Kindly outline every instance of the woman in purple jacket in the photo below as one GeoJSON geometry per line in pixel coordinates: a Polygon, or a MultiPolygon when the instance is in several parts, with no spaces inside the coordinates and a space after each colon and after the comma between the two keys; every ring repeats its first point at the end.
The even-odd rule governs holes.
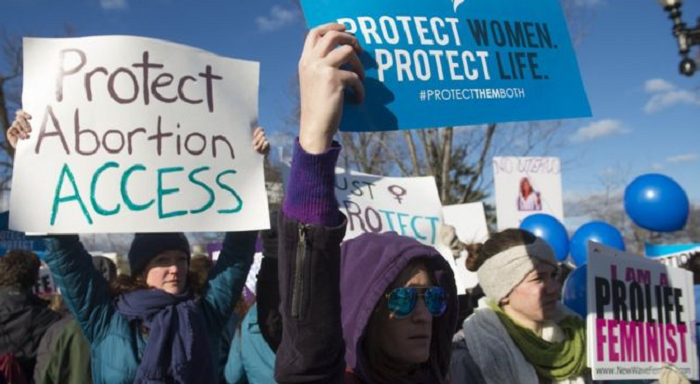
{"type": "Polygon", "coordinates": [[[448,264],[437,251],[414,240],[394,233],[366,234],[342,244],[347,221],[340,212],[334,194],[334,170],[340,150],[339,144],[331,139],[338,129],[345,89],[351,87],[359,103],[365,94],[362,82],[364,75],[358,55],[360,48],[356,38],[345,32],[341,24],[329,24],[310,30],[299,65],[301,100],[301,123],[282,215],[279,223],[280,239],[279,272],[283,334],[276,361],[276,380],[280,383],[446,383],[450,358],[452,333],[457,319],[457,297],[453,273],[448,264]]]}

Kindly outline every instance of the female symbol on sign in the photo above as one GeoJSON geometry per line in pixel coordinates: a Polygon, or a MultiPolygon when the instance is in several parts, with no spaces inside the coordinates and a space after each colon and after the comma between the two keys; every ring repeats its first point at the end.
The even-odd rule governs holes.
{"type": "Polygon", "coordinates": [[[387,188],[390,193],[394,195],[397,201],[398,201],[400,205],[402,201],[402,197],[406,195],[407,192],[406,189],[400,186],[396,185],[392,185],[387,188]]]}

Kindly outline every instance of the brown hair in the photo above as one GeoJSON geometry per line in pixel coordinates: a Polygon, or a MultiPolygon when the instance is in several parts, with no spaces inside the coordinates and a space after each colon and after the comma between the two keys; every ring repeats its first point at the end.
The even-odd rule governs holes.
{"type": "Polygon", "coordinates": [[[487,259],[514,246],[527,245],[534,243],[537,238],[530,232],[519,229],[512,228],[496,233],[483,244],[477,243],[467,245],[468,256],[465,262],[466,267],[469,271],[476,272],[487,259]]]}
{"type": "Polygon", "coordinates": [[[10,250],[4,257],[0,258],[0,286],[10,286],[19,287],[25,289],[32,289],[37,282],[41,263],[36,254],[30,251],[22,250],[10,250]]]}
{"type": "MultiPolygon", "coordinates": [[[[389,310],[383,294],[368,321],[362,343],[362,350],[373,376],[381,383],[393,383],[397,381],[397,375],[407,378],[427,372],[433,373],[440,381],[444,382],[438,361],[438,353],[431,353],[439,347],[437,337],[433,337],[431,343],[431,352],[429,360],[409,372],[397,372],[398,369],[383,352],[378,344],[379,339],[378,335],[381,322],[389,316],[389,310]]],[[[421,269],[426,270],[431,279],[431,284],[435,284],[435,268],[428,258],[417,258],[410,261],[395,280],[384,292],[387,293],[405,282],[404,276],[421,269]]],[[[433,336],[437,335],[438,321],[433,321],[433,336]]]]}
{"type": "Polygon", "coordinates": [[[205,285],[207,281],[209,272],[213,264],[212,260],[204,255],[196,255],[192,257],[190,262],[189,269],[188,282],[191,282],[191,285],[195,287],[199,287],[196,293],[201,293],[201,290],[205,285]]]}

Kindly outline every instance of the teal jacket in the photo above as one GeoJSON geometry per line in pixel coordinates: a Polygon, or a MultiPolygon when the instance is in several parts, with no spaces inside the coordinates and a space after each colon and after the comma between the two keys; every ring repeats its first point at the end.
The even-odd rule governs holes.
{"type": "MultiPolygon", "coordinates": [[[[135,322],[131,323],[115,310],[107,281],[93,268],[90,254],[85,249],[77,236],[57,236],[47,239],[48,254],[45,260],[51,270],[56,284],[62,293],[65,303],[78,322],[91,347],[93,380],[95,384],[129,384],[133,382],[147,343],[140,325],[135,322]]],[[[235,303],[240,295],[253,259],[257,232],[240,232],[226,234],[219,260],[210,272],[208,281],[198,303],[204,319],[212,355],[200,358],[219,360],[219,337],[233,311],[235,303]]]]}
{"type": "Polygon", "coordinates": [[[274,377],[275,355],[264,339],[261,332],[258,324],[257,305],[253,305],[247,313],[241,325],[241,327],[236,333],[231,345],[228,361],[225,368],[225,379],[228,384],[242,384],[246,383],[253,384],[276,384],[274,377]]]}

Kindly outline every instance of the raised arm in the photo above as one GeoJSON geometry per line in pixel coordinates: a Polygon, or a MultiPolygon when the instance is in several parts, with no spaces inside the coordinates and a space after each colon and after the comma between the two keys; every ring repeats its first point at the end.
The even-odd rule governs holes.
{"type": "MultiPolygon", "coordinates": [[[[247,231],[249,232],[227,233],[225,237],[221,254],[214,268],[210,271],[207,283],[203,291],[202,302],[203,313],[210,327],[210,332],[215,335],[220,335],[226,326],[233,312],[236,302],[240,296],[252,263],[255,250],[255,243],[258,231],[247,231]]],[[[253,148],[258,154],[266,156],[269,152],[270,146],[262,127],[255,127],[253,134],[253,148]]]]}
{"type": "Polygon", "coordinates": [[[282,341],[277,352],[275,379],[280,383],[342,383],[345,369],[345,347],[342,334],[340,299],[340,244],[345,234],[346,220],[340,212],[334,194],[334,170],[341,147],[332,140],[338,129],[346,87],[352,88],[359,102],[365,97],[362,82],[364,75],[358,56],[360,49],[355,37],[344,32],[344,26],[337,24],[329,24],[310,30],[299,65],[301,101],[301,126],[298,140],[295,145],[291,172],[279,225],[280,238],[279,255],[279,273],[281,308],[283,321],[282,341]],[[339,69],[346,64],[353,70],[339,69]]]}
{"type": "Polygon", "coordinates": [[[68,308],[80,325],[87,339],[91,342],[99,338],[107,327],[116,310],[112,307],[108,281],[92,266],[92,257],[84,248],[77,235],[68,235],[66,236],[51,236],[46,239],[48,253],[45,260],[51,271],[55,282],[61,293],[68,308]]]}
{"type": "Polygon", "coordinates": [[[210,333],[216,335],[221,334],[233,312],[236,302],[240,296],[252,263],[255,251],[255,244],[257,231],[248,231],[244,232],[231,232],[226,234],[221,253],[215,265],[211,270],[201,298],[201,304],[205,318],[210,329],[210,333]]]}

